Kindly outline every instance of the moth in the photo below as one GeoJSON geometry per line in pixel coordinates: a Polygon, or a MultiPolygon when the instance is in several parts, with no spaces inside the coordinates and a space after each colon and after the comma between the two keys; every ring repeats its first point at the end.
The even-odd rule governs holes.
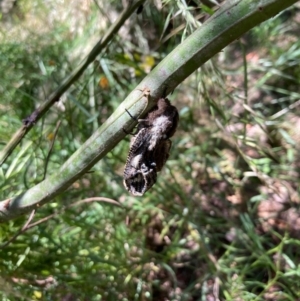
{"type": "Polygon", "coordinates": [[[170,104],[169,100],[166,98],[160,98],[157,102],[156,106],[150,111],[145,119],[138,120],[139,122],[136,133],[131,140],[131,144],[124,171],[124,186],[130,193],[136,196],[141,196],[155,184],[157,179],[157,172],[161,171],[169,156],[169,152],[172,144],[169,138],[173,136],[177,127],[179,119],[179,115],[176,107],[170,104]]]}

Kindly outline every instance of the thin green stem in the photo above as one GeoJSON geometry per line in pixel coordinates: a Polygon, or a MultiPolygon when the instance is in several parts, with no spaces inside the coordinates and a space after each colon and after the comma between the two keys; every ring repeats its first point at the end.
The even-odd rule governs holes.
{"type": "Polygon", "coordinates": [[[99,40],[89,54],[62,83],[46,100],[41,106],[34,111],[28,119],[30,120],[19,129],[17,131],[3,149],[0,153],[0,167],[21,141],[23,137],[27,134],[37,121],[50,109],[52,105],[60,99],[60,98],[83,73],[87,68],[96,58],[101,52],[108,44],[124,23],[130,16],[145,0],[136,0],[133,4],[126,7],[114,24],[110,27],[105,36],[99,40]]]}

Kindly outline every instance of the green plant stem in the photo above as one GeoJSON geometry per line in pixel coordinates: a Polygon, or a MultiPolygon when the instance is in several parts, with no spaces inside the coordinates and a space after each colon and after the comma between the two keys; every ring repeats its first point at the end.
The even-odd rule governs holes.
{"type": "Polygon", "coordinates": [[[228,0],[203,26],[196,31],[170,53],[138,86],[120,105],[116,111],[109,118],[68,160],[58,171],[47,178],[42,182],[16,197],[0,202],[0,221],[6,221],[37,208],[51,200],[90,169],[94,164],[107,154],[125,135],[123,128],[129,131],[135,124],[125,111],[125,107],[135,116],[139,116],[153,106],[154,100],[171,91],[193,72],[227,45],[258,24],[272,17],[297,1],[293,0],[228,0]],[[149,102],[146,110],[145,98],[138,89],[150,88],[149,102]]]}
{"type": "Polygon", "coordinates": [[[34,125],[51,107],[55,102],[59,101],[60,98],[69,88],[83,73],[91,63],[93,63],[96,58],[101,52],[108,44],[124,23],[130,16],[145,0],[138,0],[133,3],[124,9],[120,16],[109,29],[103,38],[100,39],[94,47],[89,54],[74,70],[62,83],[46,100],[42,105],[33,112],[32,116],[34,116],[34,122],[32,122],[27,125],[24,124],[13,136],[0,153],[0,167],[17,146],[25,135],[27,134],[34,125]]]}

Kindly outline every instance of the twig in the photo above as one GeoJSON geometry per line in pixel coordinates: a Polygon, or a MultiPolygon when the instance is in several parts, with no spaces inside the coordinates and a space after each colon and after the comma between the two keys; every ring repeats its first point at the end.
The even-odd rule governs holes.
{"type": "Polygon", "coordinates": [[[271,120],[274,120],[280,117],[285,114],[294,109],[298,106],[300,105],[300,100],[299,100],[294,103],[290,105],[286,108],[283,109],[270,117],[271,120]]]}
{"type": "Polygon", "coordinates": [[[18,278],[14,277],[11,278],[14,283],[23,284],[29,285],[27,284],[35,285],[43,287],[46,287],[57,284],[56,283],[56,281],[54,277],[52,276],[50,276],[44,279],[35,279],[30,281],[30,280],[22,278],[18,278]]]}
{"type": "Polygon", "coordinates": [[[122,205],[116,201],[112,199],[103,197],[91,197],[93,198],[88,198],[81,200],[78,201],[67,206],[66,206],[59,211],[39,220],[38,221],[31,224],[30,223],[32,220],[34,216],[35,212],[35,210],[32,211],[28,219],[22,228],[11,238],[6,242],[0,246],[0,250],[4,248],[16,239],[19,235],[32,228],[42,223],[47,221],[52,218],[59,215],[68,209],[75,206],[80,205],[84,203],[88,203],[96,201],[99,202],[105,202],[116,205],[122,207],[122,205]]]}
{"type": "Polygon", "coordinates": [[[28,219],[21,229],[11,238],[6,242],[0,246],[0,249],[3,249],[4,248],[12,242],[21,234],[25,232],[28,228],[29,223],[30,223],[34,216],[35,212],[35,210],[33,210],[30,215],[28,219]]]}
{"type": "Polygon", "coordinates": [[[43,181],[45,178],[47,173],[47,169],[49,161],[52,151],[54,145],[55,139],[57,135],[59,127],[60,127],[61,121],[60,119],[57,123],[53,136],[50,146],[49,151],[46,158],[45,166],[44,170],[43,181]]]}
{"type": "Polygon", "coordinates": [[[33,112],[30,116],[23,120],[23,126],[15,133],[11,139],[0,153],[0,167],[8,157],[13,151],[23,138],[30,130],[34,125],[49,109],[55,102],[59,101],[60,98],[69,88],[83,73],[86,69],[96,58],[100,53],[107,45],[118,31],[131,14],[135,12],[136,8],[140,6],[146,0],[136,0],[132,5],[128,5],[123,11],[120,16],[116,21],[109,29],[107,33],[104,37],[100,39],[81,64],[80,63],[71,74],[62,83],[46,100],[42,105],[33,112]]]}
{"type": "Polygon", "coordinates": [[[67,206],[66,206],[61,210],[46,217],[41,219],[38,221],[27,226],[27,230],[28,229],[32,228],[42,223],[47,221],[52,218],[58,215],[59,215],[68,209],[75,206],[85,203],[94,202],[94,201],[101,202],[105,202],[117,205],[118,206],[122,207],[122,205],[116,201],[115,200],[103,197],[91,197],[93,198],[89,198],[81,200],[67,206]]]}

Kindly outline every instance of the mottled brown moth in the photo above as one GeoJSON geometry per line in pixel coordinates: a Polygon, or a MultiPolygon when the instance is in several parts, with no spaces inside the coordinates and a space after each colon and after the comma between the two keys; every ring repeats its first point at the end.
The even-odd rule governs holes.
{"type": "Polygon", "coordinates": [[[177,127],[179,119],[179,115],[175,106],[171,105],[167,98],[162,98],[158,100],[157,104],[148,114],[146,118],[140,120],[137,128],[137,132],[133,137],[131,141],[131,145],[124,172],[124,186],[129,192],[136,196],[141,196],[156,183],[157,173],[162,169],[168,158],[172,142],[169,138],[173,136],[177,127]]]}

